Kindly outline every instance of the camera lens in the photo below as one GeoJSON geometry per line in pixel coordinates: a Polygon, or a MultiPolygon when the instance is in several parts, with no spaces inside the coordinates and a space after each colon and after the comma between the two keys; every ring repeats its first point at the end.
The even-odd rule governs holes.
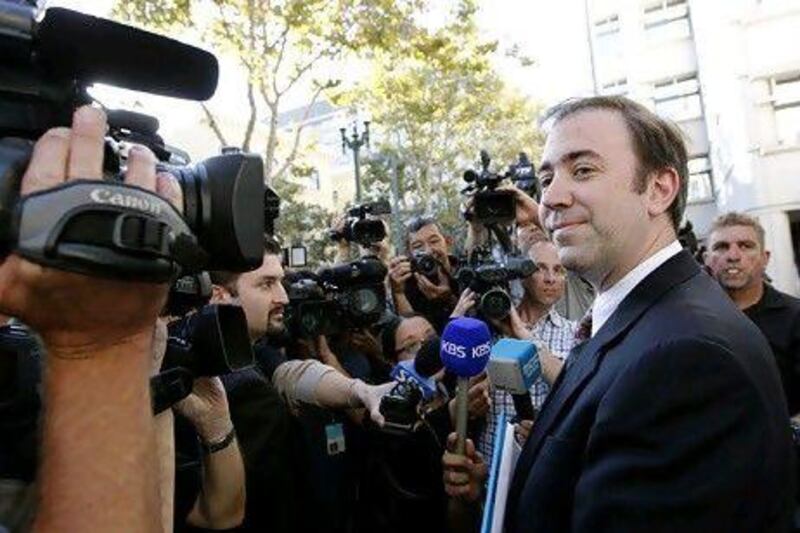
{"type": "Polygon", "coordinates": [[[361,316],[372,314],[379,310],[380,300],[374,289],[368,288],[361,288],[353,291],[351,302],[351,308],[354,313],[361,316]]]}
{"type": "Polygon", "coordinates": [[[479,312],[488,319],[500,320],[504,318],[509,314],[511,306],[511,300],[508,294],[502,288],[493,288],[486,292],[481,298],[479,304],[479,312]]]}

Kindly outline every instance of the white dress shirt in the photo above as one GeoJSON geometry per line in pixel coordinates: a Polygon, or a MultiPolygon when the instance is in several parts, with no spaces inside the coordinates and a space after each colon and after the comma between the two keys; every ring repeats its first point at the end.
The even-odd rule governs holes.
{"type": "Polygon", "coordinates": [[[592,307],[592,331],[590,335],[594,336],[615,311],[619,305],[632,290],[646,277],[669,259],[680,252],[682,248],[679,242],[676,240],[657,252],[638,265],[614,285],[605,291],[597,295],[592,307]]]}

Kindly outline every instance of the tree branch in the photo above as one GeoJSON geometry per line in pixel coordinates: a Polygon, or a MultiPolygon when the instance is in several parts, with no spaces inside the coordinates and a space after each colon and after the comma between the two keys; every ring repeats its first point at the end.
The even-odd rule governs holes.
{"type": "Polygon", "coordinates": [[[292,148],[289,155],[275,175],[273,179],[278,179],[282,178],[286,171],[293,162],[296,157],[298,151],[300,138],[306,122],[310,114],[313,107],[317,101],[325,86],[321,85],[316,90],[311,100],[307,106],[295,132],[292,148]]]}
{"type": "Polygon", "coordinates": [[[228,144],[215,118],[205,103],[201,103],[201,107],[204,112],[207,122],[209,126],[212,130],[215,135],[222,146],[227,146],[228,144]]]}
{"type": "Polygon", "coordinates": [[[252,82],[248,82],[247,87],[247,96],[250,112],[242,145],[242,150],[245,152],[249,152],[251,141],[257,117],[257,108],[255,100],[253,84],[252,82]]]}

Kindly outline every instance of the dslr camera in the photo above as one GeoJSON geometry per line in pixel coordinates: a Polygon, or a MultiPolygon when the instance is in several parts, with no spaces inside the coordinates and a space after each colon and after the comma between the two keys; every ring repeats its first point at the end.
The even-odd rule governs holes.
{"type": "Polygon", "coordinates": [[[418,273],[430,279],[434,279],[437,275],[439,264],[438,260],[431,254],[426,252],[416,251],[410,255],[409,260],[412,272],[418,273]]]}
{"type": "Polygon", "coordinates": [[[333,332],[334,319],[336,312],[335,302],[329,297],[316,274],[308,271],[291,272],[285,277],[284,282],[289,301],[284,313],[284,320],[289,337],[309,340],[333,332]]]}
{"type": "Polygon", "coordinates": [[[109,125],[104,154],[104,181],[74,179],[56,188],[20,197],[20,181],[30,158],[34,141],[50,128],[70,125],[76,108],[94,102],[86,89],[96,81],[130,89],[181,98],[206,100],[215,92],[218,76],[218,62],[212,54],[183,43],[118,23],[60,8],[49,8],[39,21],[32,2],[0,0],[0,229],[0,258],[13,252],[33,262],[58,269],[111,278],[164,282],[183,274],[209,270],[248,271],[262,263],[265,225],[265,191],[262,160],[256,155],[232,151],[189,166],[179,150],[168,147],[158,133],[159,123],[155,118],[133,112],[106,110],[109,125]],[[182,214],[157,194],[120,183],[119,176],[125,165],[126,144],[142,144],[151,149],[159,160],[159,169],[173,174],[180,183],[184,198],[182,214]]]}
{"type": "Polygon", "coordinates": [[[536,266],[532,260],[520,255],[508,254],[499,262],[494,260],[489,250],[476,250],[473,254],[470,262],[460,268],[455,275],[461,291],[469,288],[475,292],[478,301],[476,307],[478,314],[487,319],[501,320],[508,316],[512,305],[512,301],[509,295],[509,281],[517,279],[521,279],[529,276],[535,272],[536,266]]]}
{"type": "Polygon", "coordinates": [[[344,240],[366,246],[382,241],[386,236],[386,230],[382,220],[367,217],[391,214],[391,206],[386,198],[374,202],[358,205],[348,210],[346,219],[341,231],[329,230],[329,238],[334,241],[344,240]]]}
{"type": "Polygon", "coordinates": [[[535,173],[534,167],[525,152],[520,152],[518,156],[518,161],[510,165],[507,174],[506,174],[518,188],[534,199],[539,202],[541,198],[541,185],[535,173]]]}

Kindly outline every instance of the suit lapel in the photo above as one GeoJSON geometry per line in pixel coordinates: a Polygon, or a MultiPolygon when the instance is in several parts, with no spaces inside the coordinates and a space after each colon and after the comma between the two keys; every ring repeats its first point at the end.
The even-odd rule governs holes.
{"type": "Polygon", "coordinates": [[[517,464],[509,493],[509,502],[515,501],[521,491],[530,469],[545,438],[553,426],[561,417],[577,395],[596,372],[605,352],[615,344],[621,341],[627,332],[644,312],[673,287],[698,274],[699,268],[693,258],[686,252],[682,251],[671,258],[649,275],[630,292],[608,320],[592,338],[573,349],[569,356],[577,358],[570,368],[562,371],[552,388],[549,396],[537,418],[517,464]]]}

